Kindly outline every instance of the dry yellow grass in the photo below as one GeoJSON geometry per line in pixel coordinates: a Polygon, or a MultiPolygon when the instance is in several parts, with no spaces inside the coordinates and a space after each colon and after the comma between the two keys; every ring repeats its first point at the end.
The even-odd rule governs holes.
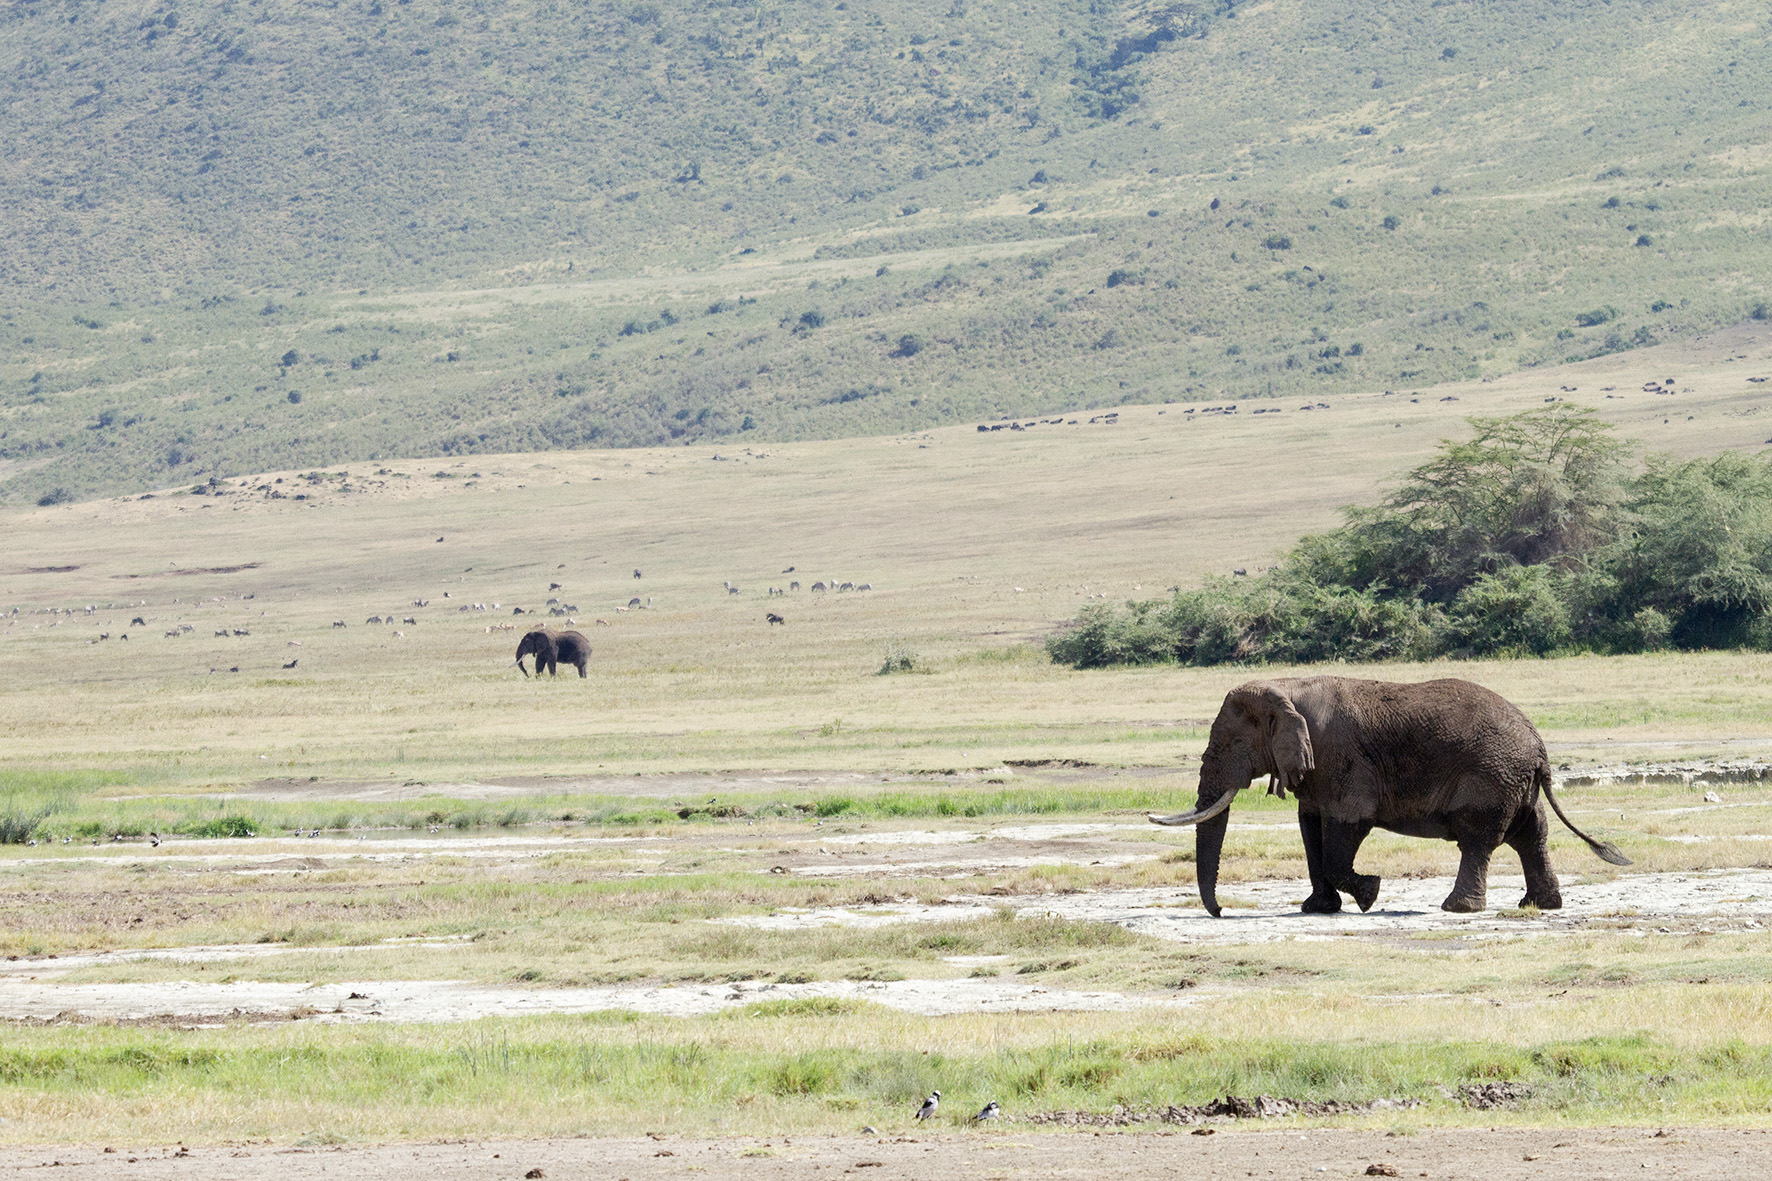
{"type": "MultiPolygon", "coordinates": [[[[1767,359],[1766,334],[1745,329],[1710,342],[1630,353],[1551,372],[1424,393],[1337,398],[1331,409],[1186,422],[1180,407],[1123,407],[1117,424],[1042,426],[1024,432],[949,430],[911,436],[770,447],[575,453],[351,466],[348,491],[285,474],[278,491],[312,498],[267,500],[245,479],[229,497],[164,496],[8,513],[0,601],[21,607],[0,633],[0,706],[9,762],[139,768],[171,782],[231,781],[268,769],[287,774],[443,776],[656,768],[973,766],[1016,756],[1164,763],[1199,741],[1192,729],[1243,674],[1234,669],[1078,673],[1050,667],[1031,647],[1092,597],[1149,597],[1207,574],[1257,568],[1425,456],[1470,413],[1500,413],[1564,396],[1596,405],[1630,435],[1687,453],[1758,444],[1764,433],[1751,362],[1767,359]],[[589,683],[527,684],[511,667],[513,607],[543,608],[553,582],[596,647],[589,683]],[[832,578],[873,583],[873,591],[768,598],[765,588],[832,578]],[[872,677],[891,643],[907,645],[932,675],[872,677]],[[1668,399],[1637,390],[1645,375],[1677,376],[1684,393],[1668,399]],[[116,607],[52,618],[35,609],[116,603],[116,607]],[[197,630],[176,640],[162,634],[182,619],[197,630]],[[420,620],[366,628],[367,615],[420,620]],[[651,609],[620,610],[637,593],[651,609]]],[[[1710,655],[1372,668],[1377,676],[1470,675],[1520,702],[1556,742],[1585,757],[1627,744],[1758,739],[1772,733],[1763,657],[1710,655]]]]}

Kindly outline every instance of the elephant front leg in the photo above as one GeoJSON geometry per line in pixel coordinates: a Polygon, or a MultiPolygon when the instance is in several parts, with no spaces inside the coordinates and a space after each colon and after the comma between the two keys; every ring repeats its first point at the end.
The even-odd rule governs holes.
{"type": "Polygon", "coordinates": [[[1343,908],[1340,894],[1329,881],[1324,864],[1322,822],[1321,815],[1300,810],[1299,822],[1312,889],[1310,896],[1301,904],[1304,913],[1319,914],[1337,913],[1343,908]]]}
{"type": "Polygon", "coordinates": [[[1460,842],[1461,863],[1453,890],[1442,903],[1442,910],[1457,913],[1469,913],[1480,912],[1486,908],[1486,894],[1487,874],[1493,846],[1484,842],[1460,842]]]}
{"type": "Polygon", "coordinates": [[[1345,892],[1352,896],[1362,912],[1369,910],[1376,900],[1381,882],[1379,876],[1358,874],[1354,868],[1354,861],[1359,847],[1372,828],[1370,821],[1346,822],[1324,817],[1321,828],[1323,862],[1328,881],[1336,890],[1345,892]]]}

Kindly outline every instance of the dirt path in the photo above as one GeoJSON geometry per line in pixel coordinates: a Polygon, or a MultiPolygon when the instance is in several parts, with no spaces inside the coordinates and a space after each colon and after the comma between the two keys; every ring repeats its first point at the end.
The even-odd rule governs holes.
{"type": "Polygon", "coordinates": [[[78,1167],[77,1177],[92,1179],[177,1178],[181,1181],[247,1181],[371,1177],[386,1181],[500,1181],[530,1178],[644,1181],[693,1175],[754,1181],[806,1181],[851,1175],[864,1181],[951,1181],[955,1178],[1111,1178],[1117,1181],[1173,1181],[1178,1178],[1431,1178],[1435,1181],[1500,1181],[1653,1178],[1657,1181],[1741,1179],[1772,1175],[1772,1133],[1762,1130],[1694,1129],[1443,1129],[1393,1137],[1382,1131],[1223,1130],[1206,1137],[1178,1131],[1040,1133],[1012,1127],[939,1135],[696,1140],[673,1137],[298,1148],[256,1145],[193,1148],[105,1146],[0,1148],[0,1178],[36,1174],[44,1167],[78,1167]]]}

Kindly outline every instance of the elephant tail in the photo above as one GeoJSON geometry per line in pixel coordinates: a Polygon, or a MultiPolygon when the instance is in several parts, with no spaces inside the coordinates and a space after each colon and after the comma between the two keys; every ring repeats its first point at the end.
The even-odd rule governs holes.
{"type": "Polygon", "coordinates": [[[1572,823],[1562,808],[1553,791],[1552,778],[1547,767],[1541,765],[1537,773],[1537,782],[1558,817],[1566,827],[1589,846],[1596,855],[1606,862],[1621,866],[1634,864],[1611,842],[1598,841],[1583,832],[1572,823]]]}

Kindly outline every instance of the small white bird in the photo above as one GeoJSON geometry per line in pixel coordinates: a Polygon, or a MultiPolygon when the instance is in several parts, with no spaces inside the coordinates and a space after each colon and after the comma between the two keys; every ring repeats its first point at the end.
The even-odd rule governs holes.
{"type": "Polygon", "coordinates": [[[1000,1108],[997,1101],[992,1100],[974,1116],[974,1122],[982,1122],[995,1119],[1000,1115],[1000,1108]]]}
{"type": "Polygon", "coordinates": [[[928,1098],[924,1101],[915,1118],[920,1121],[926,1120],[934,1116],[938,1110],[940,1099],[940,1090],[933,1090],[928,1098]]]}

